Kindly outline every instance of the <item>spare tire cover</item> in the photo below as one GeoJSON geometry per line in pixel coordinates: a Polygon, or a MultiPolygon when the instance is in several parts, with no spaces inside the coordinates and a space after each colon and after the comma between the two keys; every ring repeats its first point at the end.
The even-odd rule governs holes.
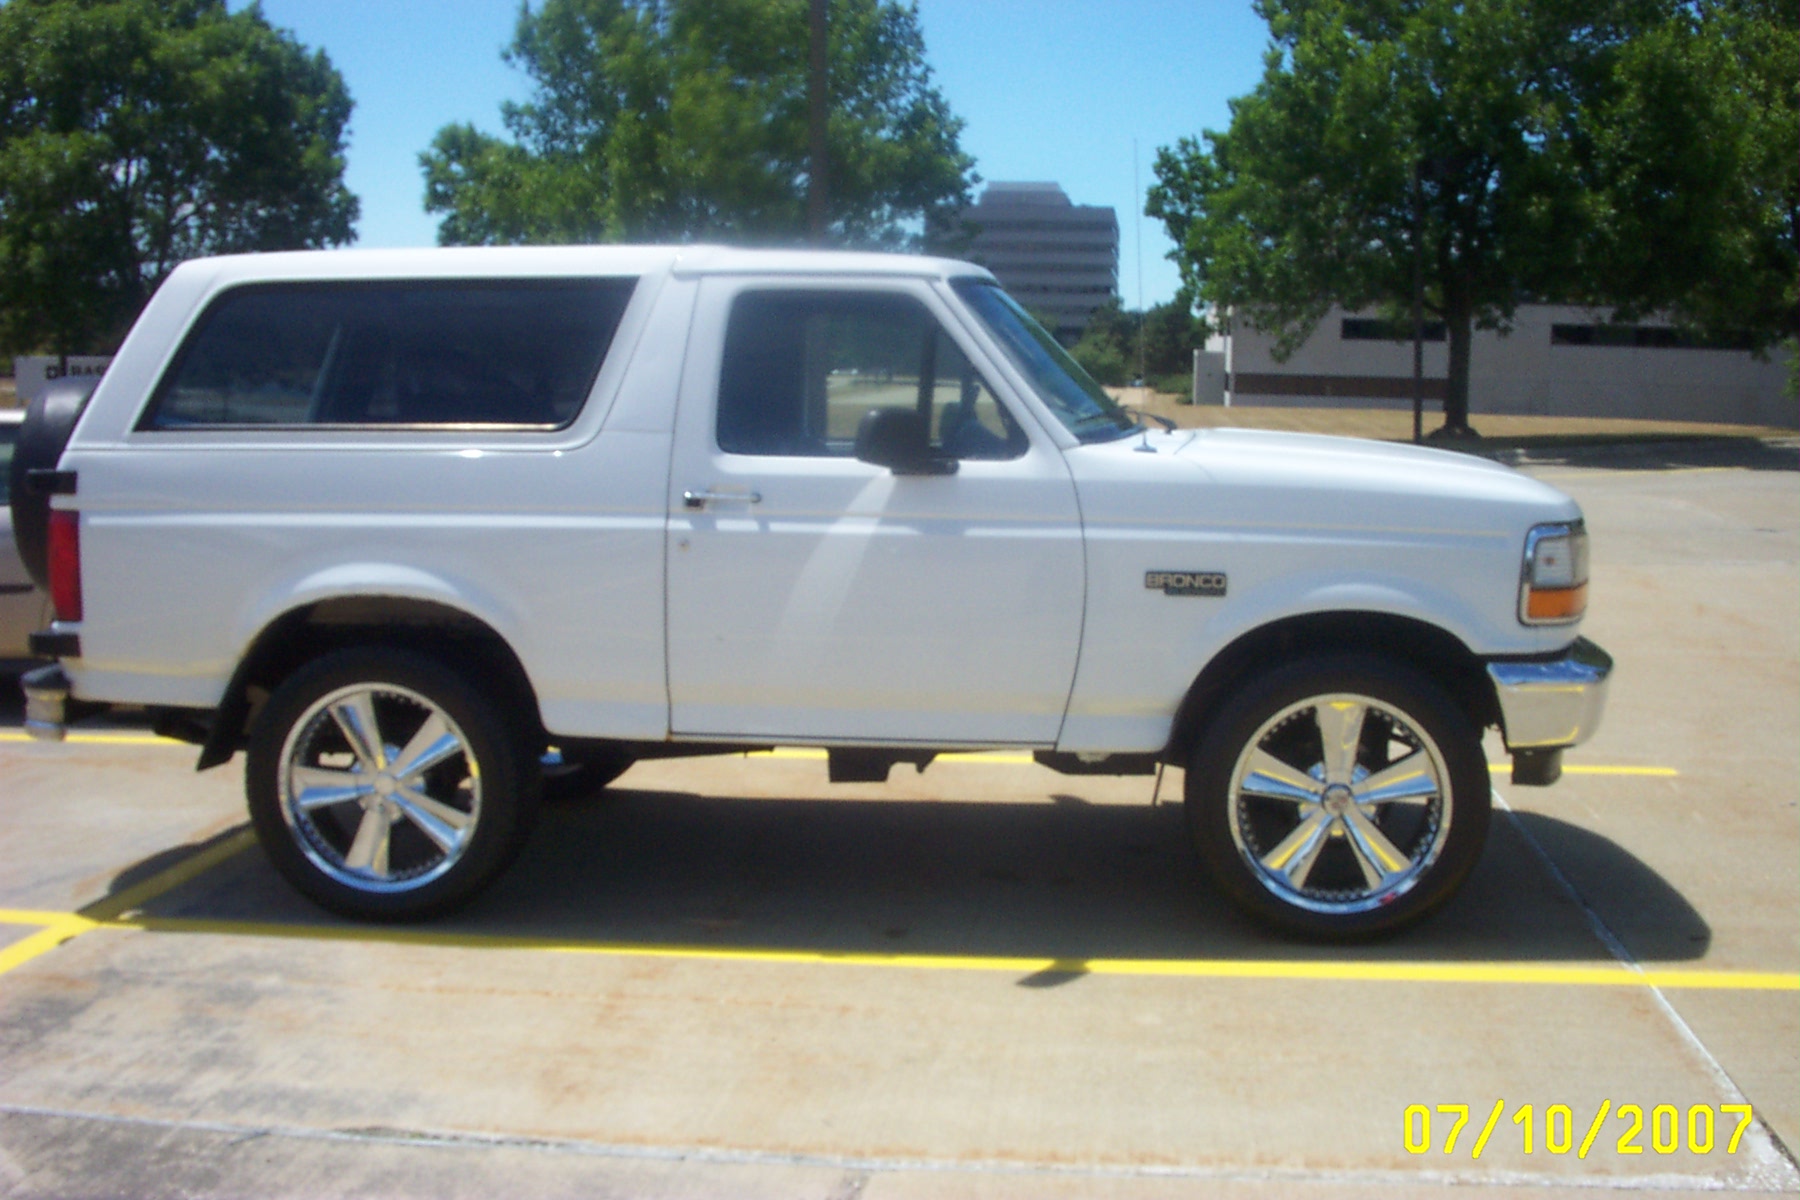
{"type": "Polygon", "coordinates": [[[24,566],[40,588],[48,589],[48,530],[50,494],[32,486],[28,479],[30,471],[56,468],[76,423],[98,381],[95,376],[54,382],[29,404],[14,452],[9,491],[13,535],[24,566]]]}

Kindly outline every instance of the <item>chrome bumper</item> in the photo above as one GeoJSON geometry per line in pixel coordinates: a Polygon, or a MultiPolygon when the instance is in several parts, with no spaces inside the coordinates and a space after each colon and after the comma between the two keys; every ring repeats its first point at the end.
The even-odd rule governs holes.
{"type": "Polygon", "coordinates": [[[52,664],[26,673],[21,679],[21,686],[26,698],[25,730],[35,740],[64,741],[70,712],[70,684],[60,665],[52,664]]]}
{"type": "Polygon", "coordinates": [[[1602,716],[1613,660],[1604,650],[1585,638],[1579,638],[1559,657],[1546,661],[1504,661],[1487,663],[1487,670],[1495,688],[1502,719],[1502,730],[1509,752],[1555,750],[1575,746],[1591,738],[1602,716]]]}

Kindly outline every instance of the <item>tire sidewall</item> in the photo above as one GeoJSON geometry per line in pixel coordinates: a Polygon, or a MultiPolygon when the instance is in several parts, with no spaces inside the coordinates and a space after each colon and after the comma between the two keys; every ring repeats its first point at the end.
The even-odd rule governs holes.
{"type": "Polygon", "coordinates": [[[257,716],[249,734],[245,779],[249,813],[262,847],[277,870],[302,893],[328,910],[358,919],[385,921],[415,920],[437,915],[465,902],[510,862],[529,826],[535,803],[534,773],[524,770],[525,751],[511,721],[459,673],[431,657],[413,651],[359,646],[331,653],[296,671],[280,685],[257,716]],[[444,873],[415,888],[393,892],[362,891],[327,876],[308,858],[283,814],[280,784],[283,751],[296,723],[322,696],[359,684],[403,687],[441,707],[460,729],[481,773],[481,807],[469,845],[444,873]]]}
{"type": "Polygon", "coordinates": [[[1298,660],[1252,680],[1219,710],[1198,742],[1186,775],[1186,815],[1193,844],[1211,882],[1237,907],[1266,924],[1289,933],[1320,940],[1357,940],[1391,932],[1428,916],[1452,896],[1473,869],[1485,842],[1491,807],[1491,785],[1478,731],[1442,688],[1410,668],[1369,656],[1346,655],[1298,660]],[[1290,705],[1331,693],[1362,694],[1404,715],[1435,742],[1448,775],[1450,828],[1438,856],[1409,889],[1389,903],[1362,913],[1319,913],[1288,903],[1267,889],[1239,851],[1231,830],[1232,777],[1243,749],[1270,718],[1290,705]]]}

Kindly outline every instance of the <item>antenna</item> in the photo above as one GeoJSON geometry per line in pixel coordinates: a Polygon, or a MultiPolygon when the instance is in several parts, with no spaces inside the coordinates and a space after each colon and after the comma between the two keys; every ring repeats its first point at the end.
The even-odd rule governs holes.
{"type": "Polygon", "coordinates": [[[1137,345],[1137,366],[1136,377],[1140,383],[1147,385],[1145,378],[1145,343],[1147,308],[1145,303],[1143,279],[1142,244],[1143,200],[1140,188],[1138,139],[1134,136],[1132,145],[1134,204],[1135,219],[1134,224],[1135,238],[1138,314],[1137,345]]]}

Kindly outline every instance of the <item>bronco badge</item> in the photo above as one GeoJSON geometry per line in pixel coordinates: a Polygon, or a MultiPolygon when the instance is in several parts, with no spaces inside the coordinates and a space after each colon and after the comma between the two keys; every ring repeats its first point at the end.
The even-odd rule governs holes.
{"type": "Polygon", "coordinates": [[[1159,589],[1169,596],[1224,597],[1227,589],[1227,575],[1222,572],[1200,571],[1148,571],[1145,578],[1145,586],[1149,589],[1159,589]]]}

